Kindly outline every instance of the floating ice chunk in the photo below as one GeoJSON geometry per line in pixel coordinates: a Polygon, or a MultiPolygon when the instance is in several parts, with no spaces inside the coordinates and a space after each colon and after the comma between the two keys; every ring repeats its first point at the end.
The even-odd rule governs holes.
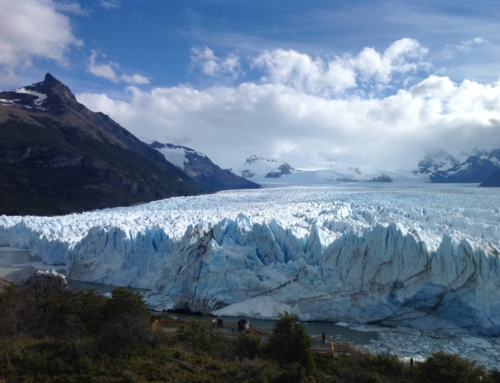
{"type": "Polygon", "coordinates": [[[462,337],[462,342],[468,345],[486,349],[490,349],[492,347],[491,344],[484,339],[476,337],[464,337],[466,336],[462,337]]]}

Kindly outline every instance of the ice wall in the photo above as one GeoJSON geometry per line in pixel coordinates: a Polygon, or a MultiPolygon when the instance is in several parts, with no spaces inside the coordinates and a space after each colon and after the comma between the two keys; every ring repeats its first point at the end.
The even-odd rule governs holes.
{"type": "Polygon", "coordinates": [[[187,199],[172,199],[128,209],[117,209],[56,218],[0,217],[0,243],[25,247],[48,263],[67,263],[67,277],[85,281],[150,289],[155,296],[164,297],[171,308],[188,308],[194,311],[215,311],[220,314],[274,317],[285,308],[305,320],[325,320],[407,326],[427,330],[448,330],[500,336],[500,261],[498,249],[500,217],[497,207],[500,197],[493,193],[464,188],[429,188],[421,190],[377,189],[333,190],[322,188],[294,188],[233,192],[187,199]]]}

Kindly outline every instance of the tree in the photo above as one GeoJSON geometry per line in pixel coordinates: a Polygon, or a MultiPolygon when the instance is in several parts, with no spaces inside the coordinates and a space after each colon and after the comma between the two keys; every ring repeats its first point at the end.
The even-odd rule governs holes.
{"type": "Polygon", "coordinates": [[[145,318],[149,318],[150,315],[140,293],[130,291],[122,287],[116,287],[111,293],[112,297],[106,304],[104,311],[110,317],[115,317],[113,316],[128,314],[145,318]]]}
{"type": "Polygon", "coordinates": [[[138,347],[143,344],[150,343],[153,338],[153,333],[150,324],[150,315],[142,298],[141,294],[129,291],[122,287],[117,287],[112,292],[112,298],[106,301],[102,310],[103,314],[102,319],[103,323],[101,324],[97,334],[97,345],[111,355],[115,355],[124,354],[138,347]]]}
{"type": "Polygon", "coordinates": [[[299,322],[297,315],[286,312],[282,314],[278,314],[278,319],[273,326],[272,333],[269,337],[267,345],[267,351],[272,358],[283,368],[288,368],[292,365],[299,365],[304,368],[307,375],[310,375],[314,369],[314,362],[312,352],[312,340],[306,330],[305,326],[299,322]]]}
{"type": "Polygon", "coordinates": [[[470,383],[484,381],[488,377],[483,367],[475,365],[475,362],[463,359],[455,354],[451,355],[441,351],[433,353],[427,358],[425,362],[419,363],[414,367],[417,382],[422,383],[438,383],[442,382],[453,383],[470,383]]]}

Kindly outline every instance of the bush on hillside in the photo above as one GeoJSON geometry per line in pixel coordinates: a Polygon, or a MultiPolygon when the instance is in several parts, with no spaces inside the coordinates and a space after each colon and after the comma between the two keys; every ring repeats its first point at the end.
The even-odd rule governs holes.
{"type": "Polygon", "coordinates": [[[202,322],[197,320],[193,317],[190,317],[186,322],[182,324],[177,328],[177,332],[176,337],[181,343],[187,351],[191,352],[198,351],[207,351],[211,349],[211,343],[208,338],[206,332],[205,326],[202,322]]]}

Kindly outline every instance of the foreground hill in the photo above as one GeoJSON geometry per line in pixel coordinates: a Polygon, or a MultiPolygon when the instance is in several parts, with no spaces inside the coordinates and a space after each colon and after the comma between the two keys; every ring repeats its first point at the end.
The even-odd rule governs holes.
{"type": "Polygon", "coordinates": [[[207,156],[190,148],[182,146],[167,143],[163,144],[155,141],[150,146],[156,149],[165,156],[166,159],[178,167],[195,180],[209,187],[215,191],[234,189],[255,189],[261,186],[244,178],[234,174],[229,170],[222,169],[211,161],[207,156]]]}
{"type": "Polygon", "coordinates": [[[0,214],[15,215],[51,215],[129,205],[175,196],[193,195],[212,190],[190,178],[181,170],[169,162],[158,152],[144,143],[103,113],[94,113],[78,102],[67,86],[48,73],[44,81],[12,91],[0,93],[0,184],[2,188],[2,197],[0,201],[0,214]]]}

